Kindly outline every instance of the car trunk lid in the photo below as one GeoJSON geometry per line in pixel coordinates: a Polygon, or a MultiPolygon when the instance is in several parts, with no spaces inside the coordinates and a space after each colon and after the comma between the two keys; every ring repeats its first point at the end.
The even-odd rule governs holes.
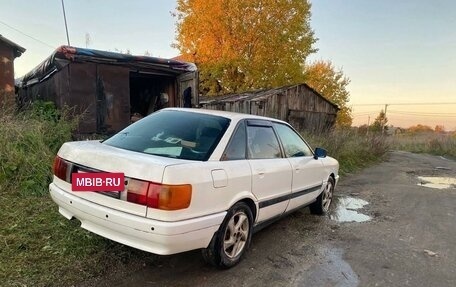
{"type": "Polygon", "coordinates": [[[126,191],[134,180],[140,180],[158,183],[162,183],[163,172],[166,166],[185,163],[185,160],[176,159],[150,155],[109,146],[98,141],[84,141],[80,142],[75,142],[65,143],[58,152],[58,156],[64,160],[69,164],[68,176],[66,181],[54,177],[54,183],[66,191],[97,204],[125,212],[141,216],[146,216],[147,207],[139,204],[128,202],[126,191]],[[94,172],[124,173],[125,177],[125,189],[118,192],[77,192],[71,190],[71,173],[75,173],[94,172]]]}

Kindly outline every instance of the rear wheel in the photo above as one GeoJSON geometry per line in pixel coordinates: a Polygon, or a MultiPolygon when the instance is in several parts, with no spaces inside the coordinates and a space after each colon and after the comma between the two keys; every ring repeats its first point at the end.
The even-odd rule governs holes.
{"type": "Polygon", "coordinates": [[[229,210],[218,231],[214,235],[208,248],[202,250],[203,258],[209,263],[220,268],[229,268],[237,264],[241,259],[250,244],[252,234],[253,220],[253,215],[248,205],[243,202],[238,202],[231,208],[229,210]]]}
{"type": "Polygon", "coordinates": [[[309,206],[310,208],[311,213],[321,215],[326,214],[329,210],[332,201],[334,189],[334,180],[331,176],[328,180],[326,185],[322,193],[318,196],[316,201],[309,206]]]}

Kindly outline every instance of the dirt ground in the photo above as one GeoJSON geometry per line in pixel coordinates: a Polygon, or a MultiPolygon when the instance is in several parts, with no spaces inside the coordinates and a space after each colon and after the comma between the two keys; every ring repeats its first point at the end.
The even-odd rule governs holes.
{"type": "Polygon", "coordinates": [[[331,217],[322,217],[311,215],[307,208],[286,217],[254,235],[250,249],[241,263],[232,269],[221,271],[206,265],[197,251],[171,256],[148,256],[147,260],[126,264],[124,270],[117,270],[108,276],[86,282],[80,286],[456,286],[456,189],[454,185],[446,190],[422,186],[426,181],[417,177],[422,176],[456,177],[456,162],[441,157],[400,152],[391,152],[383,163],[342,178],[336,190],[336,199],[331,217]],[[368,204],[355,211],[350,207],[338,216],[337,209],[346,197],[365,200],[368,204]],[[365,219],[370,216],[371,220],[363,222],[339,222],[346,216],[357,218],[357,211],[365,219]]]}

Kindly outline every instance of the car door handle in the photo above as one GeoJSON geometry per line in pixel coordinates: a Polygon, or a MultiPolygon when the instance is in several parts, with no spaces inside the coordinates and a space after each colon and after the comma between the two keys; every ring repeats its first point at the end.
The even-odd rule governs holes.
{"type": "Polygon", "coordinates": [[[258,176],[261,178],[263,178],[265,174],[265,170],[263,169],[259,169],[258,171],[257,169],[258,176]]]}

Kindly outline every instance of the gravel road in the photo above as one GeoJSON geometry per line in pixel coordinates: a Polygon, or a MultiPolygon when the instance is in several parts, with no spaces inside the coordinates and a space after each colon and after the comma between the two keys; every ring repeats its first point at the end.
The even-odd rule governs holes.
{"type": "Polygon", "coordinates": [[[172,256],[161,256],[149,255],[140,262],[133,260],[109,276],[88,281],[80,286],[348,286],[456,286],[456,161],[436,156],[415,154],[404,152],[390,152],[383,163],[342,178],[336,190],[336,199],[331,216],[320,217],[309,214],[308,208],[301,210],[277,222],[253,236],[251,248],[242,262],[232,269],[221,271],[205,265],[198,250],[172,256]],[[449,188],[440,189],[425,186],[434,180],[449,184],[449,188]],[[349,222],[355,220],[362,222],[349,222]]]}

